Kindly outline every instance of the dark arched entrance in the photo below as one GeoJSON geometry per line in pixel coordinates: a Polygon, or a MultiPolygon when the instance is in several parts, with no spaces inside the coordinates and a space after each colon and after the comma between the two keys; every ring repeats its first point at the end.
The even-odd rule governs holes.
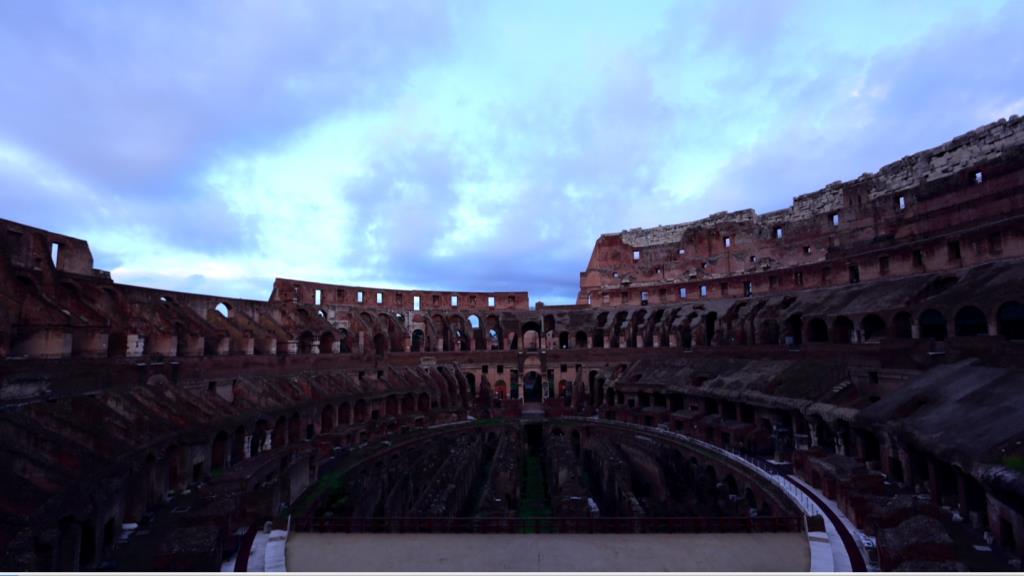
{"type": "Polygon", "coordinates": [[[543,398],[542,386],[541,379],[538,373],[530,371],[532,372],[527,373],[524,379],[524,400],[527,402],[541,402],[543,398]]]}

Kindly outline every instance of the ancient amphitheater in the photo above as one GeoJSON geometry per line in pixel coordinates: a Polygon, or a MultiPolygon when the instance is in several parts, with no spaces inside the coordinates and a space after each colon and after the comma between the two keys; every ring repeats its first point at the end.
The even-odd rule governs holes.
{"type": "Polygon", "coordinates": [[[8,221],[0,223],[0,570],[490,570],[585,569],[718,570],[1014,569],[1024,551],[1024,128],[1024,121],[1012,116],[857,178],[797,197],[790,207],[772,213],[731,212],[689,223],[601,235],[597,240],[574,306],[532,304],[528,293],[384,289],[278,278],[263,302],[121,285],[96,268],[86,241],[8,221]]]}

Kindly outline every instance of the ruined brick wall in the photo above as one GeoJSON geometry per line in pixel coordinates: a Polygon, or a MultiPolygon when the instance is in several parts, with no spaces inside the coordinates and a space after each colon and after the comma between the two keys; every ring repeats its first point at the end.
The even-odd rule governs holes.
{"type": "MultiPolygon", "coordinates": [[[[533,408],[548,417],[584,416],[673,429],[724,447],[792,459],[799,474],[859,516],[867,497],[886,503],[878,474],[947,506],[962,486],[960,508],[978,518],[993,533],[1023,518],[1024,483],[1010,465],[1021,456],[1018,397],[1023,376],[1024,178],[1020,120],[1011,118],[859,178],[795,200],[792,208],[759,216],[751,211],[717,214],[702,222],[601,237],[584,281],[601,288],[592,304],[529,308],[528,293],[393,291],[278,279],[268,302],[121,286],[94,269],[86,242],[5,221],[0,248],[0,439],[13,465],[0,478],[9,498],[0,503],[0,547],[23,568],[76,567],[60,560],[61,542],[144,513],[152,497],[211,475],[216,500],[202,505],[251,518],[292,499],[304,477],[277,479],[279,471],[296,470],[315,449],[318,464],[342,450],[432,425],[500,415],[517,421],[525,412],[524,379],[535,371],[545,392],[533,408]],[[59,244],[56,266],[50,259],[53,243],[59,244]]],[[[625,451],[595,440],[590,451],[595,474],[606,487],[609,511],[641,510],[648,495],[636,496],[633,484],[659,484],[653,463],[665,455],[636,445],[625,451]]],[[[490,479],[477,505],[484,515],[508,515],[518,502],[520,437],[511,434],[498,441],[490,479]]],[[[455,462],[435,482],[368,498],[389,510],[410,510],[418,503],[399,494],[430,494],[417,513],[433,513],[469,498],[455,462]]],[[[710,472],[661,466],[731,503],[710,472]]],[[[470,446],[456,460],[473,463],[480,454],[470,446]]],[[[440,453],[428,464],[445,463],[450,453],[440,453]]]]}
{"type": "MultiPolygon", "coordinates": [[[[1014,239],[977,254],[964,255],[955,262],[929,256],[911,263],[911,253],[929,238],[942,239],[935,244],[943,253],[952,232],[975,233],[974,227],[1021,215],[1024,180],[1024,119],[1013,117],[977,129],[940,146],[907,157],[854,180],[829,184],[822,190],[796,197],[789,208],[760,215],[751,210],[715,214],[699,221],[602,235],[597,241],[587,268],[581,275],[577,304],[605,305],[640,304],[645,291],[648,300],[720,297],[735,294],[815,287],[846,281],[850,262],[877,269],[880,250],[889,249],[892,266],[885,264],[879,275],[913,274],[919,269],[951,268],[1020,254],[1019,232],[1013,232],[1014,239]],[[832,278],[822,278],[823,265],[831,263],[832,278]]],[[[997,230],[988,230],[976,240],[984,245],[997,230]]],[[[1000,224],[1020,230],[1019,222],[1000,224]]]]}

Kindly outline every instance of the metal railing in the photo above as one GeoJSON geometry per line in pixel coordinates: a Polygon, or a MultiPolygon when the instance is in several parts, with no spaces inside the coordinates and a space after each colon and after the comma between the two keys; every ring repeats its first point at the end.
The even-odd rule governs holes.
{"type": "Polygon", "coordinates": [[[543,533],[588,534],[611,533],[743,533],[766,532],[803,532],[803,518],[799,516],[775,517],[638,517],[634,518],[588,517],[562,518],[540,517],[483,518],[465,517],[443,518],[306,518],[293,520],[292,529],[297,532],[386,533],[543,533]]]}
{"type": "Polygon", "coordinates": [[[789,480],[784,474],[780,474],[776,468],[768,463],[765,459],[755,456],[734,448],[718,448],[728,452],[733,456],[743,460],[750,465],[762,471],[770,480],[774,484],[802,508],[807,515],[814,516],[819,516],[823,514],[820,506],[801,489],[789,480]]]}

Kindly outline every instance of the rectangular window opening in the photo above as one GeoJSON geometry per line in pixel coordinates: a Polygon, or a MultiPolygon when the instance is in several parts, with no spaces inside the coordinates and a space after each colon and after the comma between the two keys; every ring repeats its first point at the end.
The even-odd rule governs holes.
{"type": "Polygon", "coordinates": [[[948,257],[949,261],[959,261],[961,258],[961,248],[959,240],[949,241],[947,245],[948,257]]]}
{"type": "Polygon", "coordinates": [[[322,293],[321,289],[316,289],[314,295],[315,304],[320,305],[321,303],[322,293]]]}
{"type": "Polygon", "coordinates": [[[1000,254],[1002,251],[1002,237],[1000,233],[995,233],[990,235],[988,239],[988,246],[990,254],[1000,254]]]}
{"type": "Polygon", "coordinates": [[[57,268],[59,259],[60,245],[59,243],[51,243],[51,261],[54,268],[57,268]]]}
{"type": "Polygon", "coordinates": [[[906,207],[906,200],[905,196],[901,195],[897,197],[897,206],[898,210],[904,210],[906,207]]]}
{"type": "Polygon", "coordinates": [[[700,288],[700,295],[703,299],[703,297],[707,297],[708,291],[707,286],[705,285],[701,285],[700,288]]]}
{"type": "Polygon", "coordinates": [[[753,292],[752,287],[752,282],[748,281],[744,283],[744,296],[747,297],[751,297],[753,292]]]}
{"type": "Polygon", "coordinates": [[[496,300],[494,296],[488,296],[487,301],[487,306],[491,308],[495,307],[496,303],[496,300]]]}
{"type": "Polygon", "coordinates": [[[382,292],[377,292],[376,295],[376,303],[379,305],[383,304],[384,300],[382,292]]]}
{"type": "Polygon", "coordinates": [[[687,297],[687,289],[684,287],[680,288],[679,289],[679,298],[685,300],[687,297]]]}
{"type": "Polygon", "coordinates": [[[452,295],[450,299],[451,306],[454,307],[458,307],[458,305],[459,299],[457,295],[452,295]]]}
{"type": "Polygon", "coordinates": [[[803,249],[804,254],[807,255],[811,254],[811,247],[809,246],[804,246],[803,249]]]}
{"type": "Polygon", "coordinates": [[[833,213],[831,216],[831,222],[833,226],[838,226],[840,222],[840,216],[838,212],[837,213],[833,213]]]}
{"type": "Polygon", "coordinates": [[[638,250],[634,250],[632,255],[633,259],[634,262],[640,260],[640,256],[641,252],[638,250]]]}
{"type": "Polygon", "coordinates": [[[421,297],[417,295],[413,297],[413,309],[414,311],[418,311],[420,310],[421,302],[421,297]]]}
{"type": "Polygon", "coordinates": [[[859,275],[859,267],[856,265],[849,265],[849,282],[852,284],[859,283],[860,278],[859,275]]]}
{"type": "Polygon", "coordinates": [[[649,298],[647,297],[649,296],[648,292],[642,290],[641,295],[641,305],[646,306],[648,303],[649,298]]]}
{"type": "Polygon", "coordinates": [[[974,180],[976,184],[980,184],[984,181],[983,172],[979,171],[974,174],[974,180]]]}
{"type": "Polygon", "coordinates": [[[724,246],[727,248],[731,247],[732,242],[731,237],[727,236],[725,237],[724,238],[724,246]]]}
{"type": "Polygon", "coordinates": [[[357,291],[357,303],[363,303],[364,301],[364,292],[362,291],[357,291]]]}
{"type": "Polygon", "coordinates": [[[779,239],[783,238],[783,228],[781,227],[776,227],[774,230],[774,238],[779,239]]]}

